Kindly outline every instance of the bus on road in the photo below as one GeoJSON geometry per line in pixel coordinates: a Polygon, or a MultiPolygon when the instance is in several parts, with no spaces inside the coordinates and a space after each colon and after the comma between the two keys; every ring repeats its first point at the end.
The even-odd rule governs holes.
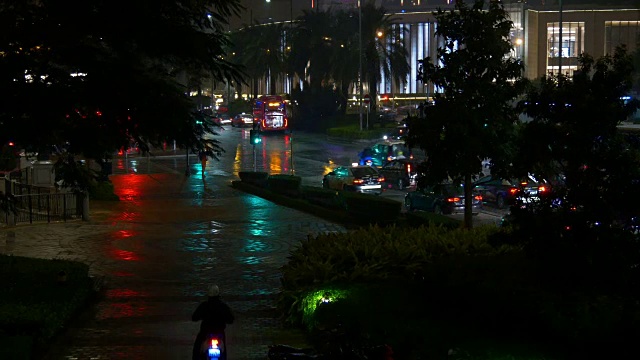
{"type": "Polygon", "coordinates": [[[261,131],[286,131],[289,126],[288,122],[289,122],[285,100],[281,96],[271,95],[264,95],[254,100],[253,109],[254,128],[258,129],[261,131]]]}

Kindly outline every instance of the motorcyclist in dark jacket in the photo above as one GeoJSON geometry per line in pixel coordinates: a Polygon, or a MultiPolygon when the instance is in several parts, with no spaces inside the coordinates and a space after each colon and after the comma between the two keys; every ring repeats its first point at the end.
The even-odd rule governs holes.
{"type": "Polygon", "coordinates": [[[192,321],[201,321],[200,330],[193,345],[193,360],[200,360],[202,355],[201,352],[202,345],[209,335],[216,334],[221,337],[221,341],[225,350],[221,356],[222,360],[226,360],[226,350],[225,329],[227,324],[232,324],[234,320],[234,316],[229,306],[220,299],[219,290],[218,285],[211,285],[208,290],[208,300],[200,304],[192,315],[192,321]]]}

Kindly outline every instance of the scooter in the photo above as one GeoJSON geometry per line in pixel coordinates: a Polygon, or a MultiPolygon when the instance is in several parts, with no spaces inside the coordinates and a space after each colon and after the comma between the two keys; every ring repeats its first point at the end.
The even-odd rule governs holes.
{"type": "Polygon", "coordinates": [[[218,334],[210,334],[203,343],[202,350],[202,359],[211,360],[222,360],[226,359],[226,351],[223,340],[223,337],[218,334]]]}

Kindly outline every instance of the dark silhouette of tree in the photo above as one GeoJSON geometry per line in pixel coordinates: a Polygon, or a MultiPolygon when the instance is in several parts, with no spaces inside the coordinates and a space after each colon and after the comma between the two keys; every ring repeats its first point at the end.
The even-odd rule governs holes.
{"type": "Polygon", "coordinates": [[[203,139],[202,132],[215,132],[212,122],[198,114],[188,94],[194,89],[187,86],[187,79],[208,75],[218,79],[241,79],[236,67],[222,57],[227,44],[226,19],[240,10],[239,0],[199,0],[186,3],[167,0],[151,2],[141,0],[127,1],[66,1],[42,0],[4,3],[0,9],[0,90],[4,95],[0,101],[0,143],[12,139],[18,146],[45,154],[52,145],[67,144],[66,151],[71,154],[100,160],[110,156],[113,152],[134,142],[144,151],[175,139],[180,146],[196,151],[205,147],[211,149],[214,157],[222,151],[216,139],[203,139]]]}
{"type": "Polygon", "coordinates": [[[521,79],[522,65],[520,61],[508,57],[513,47],[508,39],[512,24],[500,3],[491,1],[486,8],[484,0],[476,0],[472,7],[463,2],[457,2],[455,8],[447,12],[439,10],[436,15],[438,26],[436,34],[442,39],[444,45],[438,48],[437,57],[420,60],[419,80],[431,82],[442,92],[435,93],[435,105],[425,107],[422,117],[409,119],[408,146],[422,148],[428,157],[423,167],[426,176],[422,181],[437,182],[448,179],[465,184],[465,226],[470,228],[472,224],[472,179],[482,171],[482,159],[490,158],[496,162],[505,157],[508,148],[504,144],[511,136],[518,117],[512,101],[520,94],[523,87],[521,79]]]}
{"type": "MultiPolygon", "coordinates": [[[[624,100],[632,85],[633,64],[631,58],[624,47],[618,47],[613,55],[608,55],[596,60],[586,54],[579,57],[580,67],[571,79],[563,77],[544,77],[530,89],[520,105],[532,121],[521,126],[520,148],[513,162],[515,170],[521,173],[529,171],[541,178],[550,181],[553,195],[527,211],[541,218],[544,212],[551,211],[566,224],[559,225],[564,227],[579,217],[574,227],[587,227],[597,223],[603,228],[625,227],[630,219],[640,214],[640,204],[629,199],[640,198],[640,146],[636,135],[621,133],[618,126],[640,107],[638,100],[624,100]],[[552,207],[548,201],[555,201],[552,207]]],[[[522,220],[532,223],[531,218],[525,214],[522,220]]]]}

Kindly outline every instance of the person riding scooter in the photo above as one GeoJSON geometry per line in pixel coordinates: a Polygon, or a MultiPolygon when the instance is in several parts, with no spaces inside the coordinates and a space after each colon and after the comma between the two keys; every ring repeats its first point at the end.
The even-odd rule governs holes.
{"type": "Polygon", "coordinates": [[[213,334],[220,337],[224,351],[219,358],[222,360],[226,360],[226,352],[225,329],[227,324],[232,324],[234,320],[233,314],[229,306],[220,299],[220,293],[218,285],[211,285],[208,290],[208,300],[200,304],[192,315],[192,321],[201,321],[200,330],[193,345],[193,360],[199,360],[203,358],[202,348],[203,342],[208,340],[208,337],[213,334]]]}

